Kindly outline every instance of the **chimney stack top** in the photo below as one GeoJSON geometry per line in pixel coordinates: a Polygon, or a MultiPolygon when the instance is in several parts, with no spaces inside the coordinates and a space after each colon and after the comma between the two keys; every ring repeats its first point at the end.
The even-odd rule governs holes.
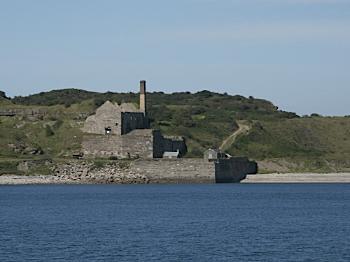
{"type": "Polygon", "coordinates": [[[145,94],[146,92],[146,81],[145,80],[141,80],[140,83],[140,92],[141,94],[145,94]]]}

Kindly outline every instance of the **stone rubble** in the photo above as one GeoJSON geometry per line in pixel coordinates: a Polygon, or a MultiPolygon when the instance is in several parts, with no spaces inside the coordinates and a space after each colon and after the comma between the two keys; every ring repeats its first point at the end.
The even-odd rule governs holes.
{"type": "Polygon", "coordinates": [[[121,167],[117,164],[109,164],[102,167],[98,168],[92,163],[85,162],[77,163],[72,163],[62,164],[55,168],[53,177],[55,182],[62,181],[70,182],[74,183],[111,184],[146,184],[150,182],[147,176],[130,171],[128,171],[126,167],[121,167]]]}

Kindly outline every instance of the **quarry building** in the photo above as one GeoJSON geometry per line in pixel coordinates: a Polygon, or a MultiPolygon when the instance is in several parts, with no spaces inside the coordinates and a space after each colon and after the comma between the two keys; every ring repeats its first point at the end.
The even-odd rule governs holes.
{"type": "MultiPolygon", "coordinates": [[[[128,181],[128,183],[228,183],[239,182],[245,178],[247,174],[256,174],[258,169],[257,163],[245,157],[234,157],[215,148],[206,150],[203,158],[183,158],[187,151],[186,143],[183,137],[164,136],[160,131],[151,128],[147,110],[147,102],[146,81],[140,82],[139,106],[132,103],[123,103],[119,104],[108,101],[96,109],[94,115],[84,112],[83,138],[80,151],[72,154],[73,160],[62,169],[56,168],[60,177],[67,176],[75,183],[78,178],[81,182],[96,183],[101,170],[105,182],[118,181],[128,181]],[[86,168],[90,161],[85,162],[82,158],[90,159],[101,158],[111,159],[108,166],[99,169],[93,164],[91,170],[86,168]],[[125,161],[121,159],[132,159],[132,161],[125,161]]],[[[0,117],[15,117],[32,121],[43,121],[48,109],[13,108],[0,108],[0,117]]],[[[46,165],[38,160],[32,159],[19,164],[17,168],[21,171],[46,165]]],[[[42,154],[42,151],[35,149],[32,154],[42,154]]],[[[8,146],[17,150],[15,144],[9,144],[8,146]]]]}
{"type": "Polygon", "coordinates": [[[114,159],[134,159],[128,168],[123,171],[145,176],[153,183],[227,183],[238,182],[245,178],[247,173],[252,174],[257,173],[257,165],[254,161],[250,161],[244,157],[233,157],[220,151],[213,149],[208,149],[205,153],[203,158],[181,158],[186,154],[187,149],[184,137],[171,137],[162,135],[160,131],[151,129],[147,113],[147,104],[146,81],[140,81],[140,101],[138,107],[131,103],[126,103],[118,104],[107,101],[96,110],[95,114],[86,118],[83,129],[84,135],[82,145],[82,154],[86,157],[98,157],[114,159]]]}
{"type": "Polygon", "coordinates": [[[147,104],[146,81],[142,80],[140,83],[140,97],[139,108],[131,103],[125,103],[119,104],[107,101],[96,110],[95,114],[88,117],[85,122],[82,131],[85,133],[82,144],[83,153],[85,156],[102,157],[112,157],[120,159],[126,158],[133,159],[140,158],[144,159],[161,158],[178,158],[183,156],[188,151],[183,137],[179,137],[163,136],[159,130],[154,130],[150,128],[150,122],[147,113],[147,104]]]}

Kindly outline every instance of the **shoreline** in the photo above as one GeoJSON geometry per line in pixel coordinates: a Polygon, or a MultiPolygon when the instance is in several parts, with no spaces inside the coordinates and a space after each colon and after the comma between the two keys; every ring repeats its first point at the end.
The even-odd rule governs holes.
{"type": "MultiPolygon", "coordinates": [[[[206,181],[197,181],[193,180],[189,181],[170,181],[166,179],[163,181],[141,181],[137,179],[129,177],[129,180],[116,180],[112,181],[104,179],[86,180],[79,179],[73,176],[60,177],[53,175],[36,175],[32,176],[7,174],[0,176],[0,185],[32,185],[55,184],[129,184],[164,183],[180,184],[185,182],[202,184],[206,181]]],[[[239,183],[246,184],[280,183],[350,183],[350,173],[285,173],[281,174],[277,173],[273,173],[269,174],[247,175],[246,179],[243,180],[239,183]]]]}
{"type": "Polygon", "coordinates": [[[72,179],[60,179],[53,175],[35,175],[31,176],[23,175],[15,175],[8,174],[4,175],[0,175],[0,185],[33,185],[54,184],[83,184],[79,181],[76,181],[72,179]]]}
{"type": "Polygon", "coordinates": [[[247,175],[246,179],[242,180],[241,183],[350,183],[350,173],[272,173],[268,174],[247,175]]]}

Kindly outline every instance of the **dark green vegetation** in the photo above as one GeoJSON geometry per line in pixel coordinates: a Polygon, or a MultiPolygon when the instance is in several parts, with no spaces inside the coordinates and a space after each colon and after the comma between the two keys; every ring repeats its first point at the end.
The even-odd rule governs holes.
{"type": "MultiPolygon", "coordinates": [[[[253,159],[263,161],[272,161],[275,165],[281,165],[285,162],[296,163],[286,169],[291,170],[316,170],[321,171],[344,170],[349,166],[350,152],[350,118],[343,117],[331,118],[322,117],[316,114],[311,117],[299,117],[294,113],[281,111],[269,101],[254,98],[202,91],[194,94],[187,92],[168,94],[157,92],[148,94],[148,106],[152,127],[160,129],[165,135],[180,135],[185,137],[189,151],[187,157],[201,157],[204,150],[210,147],[219,147],[224,140],[239,128],[238,120],[244,120],[250,127],[249,132],[239,135],[227,151],[233,155],[245,155],[253,159]]],[[[0,108],[41,108],[48,112],[45,115],[34,120],[19,116],[13,117],[0,117],[1,158],[62,158],[71,157],[73,153],[79,151],[82,134],[80,130],[86,117],[94,112],[97,107],[107,100],[118,102],[131,102],[138,103],[139,94],[131,93],[99,93],[73,89],[67,89],[41,93],[25,97],[16,97],[10,100],[0,97],[0,108]]]]}

